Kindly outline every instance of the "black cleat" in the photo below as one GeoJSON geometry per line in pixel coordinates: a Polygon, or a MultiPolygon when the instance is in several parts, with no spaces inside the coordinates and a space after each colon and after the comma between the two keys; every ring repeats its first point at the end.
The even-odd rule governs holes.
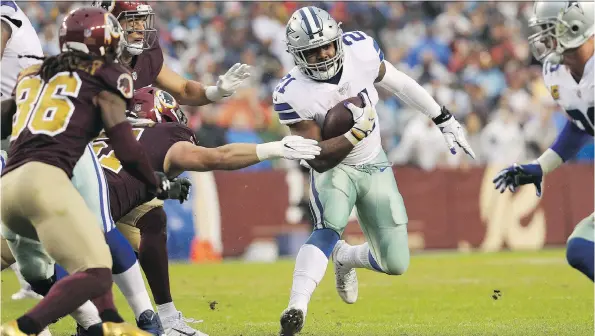
{"type": "Polygon", "coordinates": [[[280,320],[281,329],[279,335],[282,336],[292,336],[300,332],[303,326],[304,322],[304,314],[301,309],[293,308],[287,308],[283,313],[280,320]]]}

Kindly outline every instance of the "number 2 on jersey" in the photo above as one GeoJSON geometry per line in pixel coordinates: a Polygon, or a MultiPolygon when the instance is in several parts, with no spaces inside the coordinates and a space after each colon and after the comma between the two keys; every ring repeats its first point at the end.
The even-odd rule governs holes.
{"type": "Polygon", "coordinates": [[[342,38],[343,42],[344,43],[349,46],[353,44],[353,42],[355,42],[365,40],[365,36],[362,32],[358,31],[354,31],[352,32],[348,32],[343,34],[342,38]]]}
{"type": "Polygon", "coordinates": [[[19,82],[16,89],[16,97],[17,113],[13,121],[11,139],[16,139],[23,130],[27,127],[32,134],[44,134],[50,136],[55,136],[63,132],[67,128],[68,122],[73,114],[75,109],[74,105],[68,97],[77,97],[82,86],[82,82],[78,74],[74,73],[72,75],[68,72],[62,72],[57,74],[46,83],[38,76],[26,77],[19,82]]]}
{"type": "MultiPolygon", "coordinates": [[[[114,153],[113,149],[106,154],[100,156],[100,153],[103,149],[108,147],[108,145],[105,138],[98,138],[92,142],[93,151],[98,158],[99,162],[103,168],[110,170],[117,174],[123,168],[121,163],[114,153]]],[[[133,128],[132,130],[135,137],[138,142],[144,130],[143,128],[133,128]]]]}

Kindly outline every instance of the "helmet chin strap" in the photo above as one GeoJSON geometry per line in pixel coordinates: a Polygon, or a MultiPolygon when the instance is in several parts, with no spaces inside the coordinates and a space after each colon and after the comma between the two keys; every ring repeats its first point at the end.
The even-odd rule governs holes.
{"type": "Polygon", "coordinates": [[[138,42],[136,43],[129,43],[126,48],[129,53],[134,56],[140,55],[143,51],[143,44],[142,42],[138,42]]]}

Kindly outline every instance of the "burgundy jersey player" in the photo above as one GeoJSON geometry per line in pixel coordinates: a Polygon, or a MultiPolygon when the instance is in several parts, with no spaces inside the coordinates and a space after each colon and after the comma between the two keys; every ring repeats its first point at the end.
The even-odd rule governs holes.
{"type": "Polygon", "coordinates": [[[154,25],[154,11],[146,1],[124,1],[109,0],[105,1],[94,1],[92,5],[101,7],[111,12],[119,21],[125,32],[125,49],[122,56],[122,62],[130,66],[135,84],[137,88],[153,85],[161,88],[173,95],[181,105],[199,106],[218,101],[233,94],[236,89],[249,75],[249,66],[245,64],[236,64],[220,77],[215,86],[206,87],[197,81],[189,80],[176,73],[163,62],[163,52],[159,44],[158,35],[154,25]]]}
{"type": "Polygon", "coordinates": [[[40,241],[47,255],[39,258],[45,260],[55,260],[71,274],[52,286],[48,283],[48,290],[43,300],[23,316],[0,327],[1,335],[38,334],[49,324],[73,311],[87,300],[101,300],[104,304],[100,315],[105,323],[103,329],[105,333],[145,335],[135,327],[125,324],[116,311],[111,294],[111,255],[93,214],[70,181],[73,169],[89,143],[104,127],[125,169],[139,179],[151,194],[159,194],[168,188],[167,177],[153,172],[142,147],[134,138],[125,116],[126,100],[132,98],[133,88],[132,78],[127,70],[115,62],[121,52],[120,36],[124,33],[114,16],[100,8],[84,7],[75,10],[66,15],[59,31],[60,54],[46,59],[40,64],[27,69],[19,75],[13,97],[2,102],[2,125],[3,136],[11,135],[10,157],[2,175],[2,223],[16,234],[40,241]]]}
{"type": "MultiPolygon", "coordinates": [[[[306,157],[313,157],[319,153],[316,142],[293,136],[287,137],[280,141],[262,144],[231,144],[216,148],[206,148],[197,146],[193,131],[186,126],[186,118],[175,98],[167,92],[151,87],[136,90],[128,116],[133,118],[133,129],[148,155],[153,167],[164,171],[169,177],[174,178],[185,171],[203,171],[240,169],[267,159],[275,158],[300,159],[306,157]]],[[[139,252],[139,260],[152,291],[163,326],[167,335],[201,334],[184,323],[180,313],[176,310],[170,293],[166,243],[166,216],[160,203],[150,202],[152,196],[148,195],[144,186],[133,179],[122,169],[113,153],[108,139],[98,138],[94,143],[94,149],[106,174],[109,186],[111,207],[113,217],[118,223],[118,228],[139,252]]]]}

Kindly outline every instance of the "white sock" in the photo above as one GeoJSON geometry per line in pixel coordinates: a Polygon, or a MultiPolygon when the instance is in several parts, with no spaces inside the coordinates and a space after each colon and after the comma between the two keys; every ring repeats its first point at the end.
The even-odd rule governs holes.
{"type": "Polygon", "coordinates": [[[99,317],[99,313],[95,305],[92,302],[88,301],[82,305],[70,314],[77,322],[80,325],[87,330],[91,326],[102,322],[101,318],[99,317]]]}
{"type": "Polygon", "coordinates": [[[17,263],[15,263],[10,266],[10,267],[14,272],[16,276],[21,287],[21,289],[30,290],[31,288],[30,284],[26,281],[20,272],[20,271],[19,267],[17,263]]]}
{"type": "Polygon", "coordinates": [[[137,260],[132,267],[123,273],[113,275],[113,279],[116,284],[126,299],[133,311],[137,320],[144,311],[153,309],[140,269],[138,261],[137,260]]]}
{"type": "Polygon", "coordinates": [[[288,306],[302,309],[305,313],[311,297],[315,289],[322,279],[326,271],[328,263],[328,259],[322,251],[316,246],[309,244],[305,244],[300,249],[296,258],[289,304],[288,306]]]}
{"type": "Polygon", "coordinates": [[[369,260],[369,256],[370,250],[367,242],[361,245],[351,246],[346,246],[342,248],[342,250],[337,253],[337,261],[345,266],[349,268],[365,268],[370,270],[377,271],[375,268],[373,268],[369,260]]]}
{"type": "Polygon", "coordinates": [[[177,315],[178,312],[173,302],[168,302],[168,303],[157,305],[157,311],[160,318],[164,319],[171,316],[177,315]]]}

